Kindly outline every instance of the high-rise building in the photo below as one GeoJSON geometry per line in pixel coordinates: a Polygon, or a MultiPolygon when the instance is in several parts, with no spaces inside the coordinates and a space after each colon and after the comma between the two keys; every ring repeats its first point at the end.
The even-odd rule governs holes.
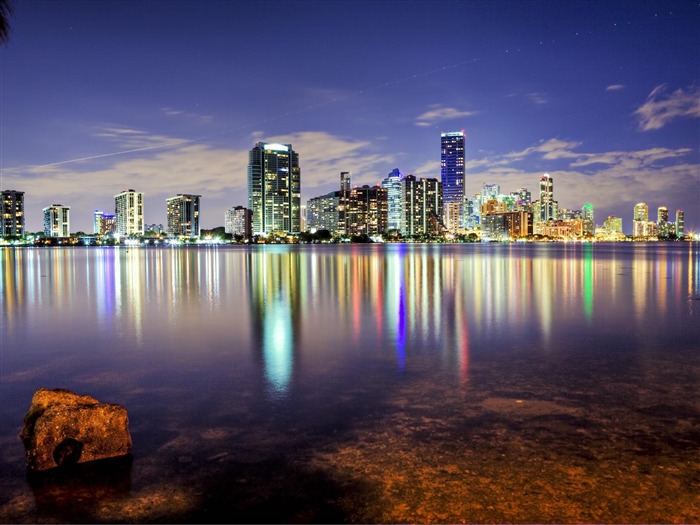
{"type": "Polygon", "coordinates": [[[22,237],[25,233],[24,200],[24,192],[13,190],[5,190],[1,192],[0,209],[0,215],[1,219],[0,226],[0,237],[15,236],[22,237]]]}
{"type": "Polygon", "coordinates": [[[482,186],[481,196],[482,204],[489,200],[493,200],[498,201],[500,193],[500,186],[497,184],[490,184],[484,183],[482,186]]]}
{"type": "Polygon", "coordinates": [[[241,236],[247,239],[252,237],[252,210],[249,209],[242,206],[237,206],[225,211],[225,233],[241,236]]]}
{"type": "Polygon", "coordinates": [[[332,233],[344,233],[347,229],[345,222],[346,215],[345,210],[348,208],[350,200],[350,194],[349,190],[345,198],[342,197],[343,191],[332,191],[325,195],[312,198],[307,201],[307,229],[326,230],[332,233]],[[341,208],[342,210],[342,220],[341,217],[341,208]]]}
{"type": "Polygon", "coordinates": [[[301,231],[300,171],[298,155],[289,144],[258,142],[249,153],[248,176],[248,207],[253,213],[253,234],[268,234],[275,231],[295,233],[301,231]]]}
{"type": "Polygon", "coordinates": [[[443,207],[441,183],[436,178],[422,178],[418,181],[414,175],[408,175],[401,181],[402,197],[402,210],[401,233],[408,236],[423,234],[438,233],[442,231],[442,217],[443,207]]]}
{"type": "Polygon", "coordinates": [[[465,164],[465,135],[464,131],[441,133],[441,179],[443,195],[444,223],[448,231],[454,231],[461,227],[463,213],[465,164]]]}
{"type": "Polygon", "coordinates": [[[370,235],[382,233],[386,231],[387,227],[387,190],[379,186],[372,186],[365,185],[351,189],[347,212],[348,234],[360,234],[364,233],[370,235]]]}
{"type": "Polygon", "coordinates": [[[381,183],[382,188],[386,189],[387,193],[387,230],[401,230],[402,210],[402,175],[398,168],[394,168],[381,183]]]}
{"type": "Polygon", "coordinates": [[[554,199],[553,179],[549,174],[545,173],[541,178],[540,183],[540,198],[539,221],[544,222],[557,219],[558,211],[558,203],[554,199]]]}
{"type": "Polygon", "coordinates": [[[52,205],[43,209],[44,219],[44,235],[48,237],[70,237],[70,207],[59,204],[52,204],[52,205]]]}
{"type": "Polygon", "coordinates": [[[186,237],[199,237],[200,233],[200,195],[186,194],[179,194],[176,196],[166,199],[167,205],[167,222],[166,233],[171,236],[186,237]]]}
{"type": "Polygon", "coordinates": [[[100,210],[94,210],[93,229],[93,233],[100,235],[108,235],[116,232],[116,214],[108,214],[100,210]]]}
{"type": "Polygon", "coordinates": [[[641,221],[648,222],[648,207],[646,203],[640,202],[634,206],[633,219],[635,221],[641,221]]]}
{"type": "Polygon", "coordinates": [[[593,205],[589,203],[585,203],[582,209],[583,231],[584,235],[593,235],[595,230],[594,211],[593,205]]]}
{"type": "Polygon", "coordinates": [[[675,219],[676,227],[676,235],[679,239],[684,237],[684,211],[679,209],[680,210],[676,210],[676,215],[675,219]]]}
{"type": "Polygon", "coordinates": [[[329,229],[329,231],[336,231],[343,234],[347,233],[347,209],[350,195],[351,185],[351,173],[346,171],[340,173],[340,187],[339,202],[337,206],[337,224],[333,229],[329,229]]]}
{"type": "Polygon", "coordinates": [[[143,192],[137,192],[133,189],[129,189],[115,195],[115,212],[117,225],[116,232],[119,236],[138,235],[143,235],[144,231],[144,227],[143,192]]]}
{"type": "Polygon", "coordinates": [[[667,207],[662,206],[657,209],[657,230],[659,238],[668,238],[671,233],[669,229],[669,215],[667,207]]]}
{"type": "Polygon", "coordinates": [[[606,233],[610,234],[615,233],[622,234],[622,219],[618,217],[611,215],[604,222],[604,228],[606,233]]]}

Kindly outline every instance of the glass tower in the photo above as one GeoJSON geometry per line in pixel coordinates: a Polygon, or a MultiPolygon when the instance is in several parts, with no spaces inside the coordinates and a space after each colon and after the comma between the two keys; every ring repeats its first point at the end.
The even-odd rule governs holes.
{"type": "Polygon", "coordinates": [[[465,135],[464,131],[441,133],[441,179],[442,187],[445,225],[449,232],[460,227],[464,196],[465,154],[465,135]]]}
{"type": "Polygon", "coordinates": [[[397,167],[387,175],[380,185],[387,190],[387,230],[401,230],[403,208],[402,191],[402,175],[397,167]]]}
{"type": "Polygon", "coordinates": [[[275,231],[293,233],[299,232],[301,228],[300,171],[298,155],[289,144],[258,142],[249,153],[248,176],[248,207],[253,213],[253,235],[268,234],[275,231]]]}

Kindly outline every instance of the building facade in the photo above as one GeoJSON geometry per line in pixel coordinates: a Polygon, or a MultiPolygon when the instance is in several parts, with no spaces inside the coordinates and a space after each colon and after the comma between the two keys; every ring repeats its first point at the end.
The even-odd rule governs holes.
{"type": "Polygon", "coordinates": [[[24,192],[13,190],[5,190],[1,192],[0,209],[0,215],[1,219],[0,228],[0,237],[15,236],[22,237],[25,233],[24,198],[24,192]]]}
{"type": "Polygon", "coordinates": [[[684,211],[679,209],[680,210],[676,210],[675,220],[676,226],[676,234],[678,238],[683,238],[685,234],[684,233],[684,211]]]}
{"type": "Polygon", "coordinates": [[[402,175],[399,169],[395,167],[381,183],[382,188],[386,189],[387,193],[387,230],[401,230],[402,216],[402,207],[403,203],[402,194],[402,175]]]}
{"type": "Polygon", "coordinates": [[[44,235],[48,237],[53,237],[64,238],[70,236],[70,207],[60,204],[52,204],[52,205],[43,209],[43,213],[44,235]]]}
{"type": "Polygon", "coordinates": [[[348,205],[347,216],[348,234],[352,235],[363,234],[373,235],[384,233],[387,227],[387,190],[379,186],[365,186],[353,188],[350,192],[350,197],[348,205]]]}
{"type": "Polygon", "coordinates": [[[248,207],[253,213],[253,233],[265,235],[276,231],[294,233],[301,231],[300,171],[298,155],[289,144],[258,142],[249,153],[248,176],[248,207]]]}
{"type": "Polygon", "coordinates": [[[441,181],[443,194],[444,224],[448,231],[454,231],[461,227],[463,213],[465,162],[465,135],[464,131],[441,133],[441,181]]]}
{"type": "Polygon", "coordinates": [[[558,204],[554,197],[554,188],[553,179],[549,174],[545,174],[540,178],[539,218],[539,222],[545,222],[551,220],[556,220],[558,215],[558,204]]]}
{"type": "Polygon", "coordinates": [[[344,233],[347,229],[345,222],[346,215],[345,211],[350,201],[350,191],[348,190],[343,198],[343,191],[332,191],[325,195],[312,198],[307,201],[306,212],[307,229],[312,230],[327,230],[333,233],[344,233]],[[341,207],[342,209],[342,219],[341,216],[341,207]]]}
{"type": "Polygon", "coordinates": [[[166,199],[167,207],[167,219],[166,234],[170,236],[179,237],[190,237],[192,238],[200,236],[200,195],[186,194],[179,194],[176,196],[166,199]]]}
{"type": "Polygon", "coordinates": [[[100,210],[95,210],[93,217],[93,233],[97,235],[109,235],[116,232],[116,214],[108,214],[100,210]]]}
{"type": "Polygon", "coordinates": [[[225,233],[236,236],[240,236],[246,239],[251,238],[253,234],[252,223],[252,210],[242,206],[237,206],[225,211],[225,233]]]}
{"type": "Polygon", "coordinates": [[[138,192],[132,189],[128,189],[114,196],[115,197],[116,233],[121,236],[136,235],[143,235],[144,231],[144,219],[143,192],[138,192]]]}

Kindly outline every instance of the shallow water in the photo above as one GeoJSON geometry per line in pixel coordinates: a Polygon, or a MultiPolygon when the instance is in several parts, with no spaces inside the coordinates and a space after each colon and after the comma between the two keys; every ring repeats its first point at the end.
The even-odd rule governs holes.
{"type": "Polygon", "coordinates": [[[700,522],[700,249],[696,243],[594,244],[268,246],[185,249],[66,248],[2,250],[1,390],[0,519],[5,522],[342,522],[700,522]],[[27,479],[19,432],[34,389],[61,387],[128,407],[134,450],[132,461],[92,467],[79,473],[27,479]]]}

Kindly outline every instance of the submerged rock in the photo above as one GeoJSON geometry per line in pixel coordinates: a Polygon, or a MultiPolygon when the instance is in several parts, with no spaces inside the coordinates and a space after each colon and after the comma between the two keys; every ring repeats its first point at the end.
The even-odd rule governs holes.
{"type": "Polygon", "coordinates": [[[35,393],[29,410],[25,416],[25,425],[20,435],[25,447],[28,469],[40,471],[62,466],[127,455],[132,451],[133,446],[128,427],[127,411],[123,406],[115,404],[104,404],[87,395],[78,395],[68,390],[39,388],[35,393]]]}

